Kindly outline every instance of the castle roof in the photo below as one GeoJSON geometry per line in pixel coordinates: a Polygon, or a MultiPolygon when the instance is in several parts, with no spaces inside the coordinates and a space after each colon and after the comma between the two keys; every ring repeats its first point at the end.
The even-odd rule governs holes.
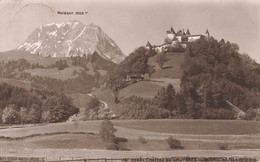
{"type": "Polygon", "coordinates": [[[175,34],[178,36],[183,36],[185,33],[181,30],[180,30],[175,34]]]}
{"type": "Polygon", "coordinates": [[[152,46],[149,41],[148,41],[146,45],[148,47],[152,46]]]}
{"type": "Polygon", "coordinates": [[[171,26],[170,30],[174,35],[175,33],[175,32],[173,28],[171,26]]]}
{"type": "Polygon", "coordinates": [[[171,26],[170,30],[169,30],[165,33],[170,34],[175,34],[175,32],[173,28],[171,26]]]}

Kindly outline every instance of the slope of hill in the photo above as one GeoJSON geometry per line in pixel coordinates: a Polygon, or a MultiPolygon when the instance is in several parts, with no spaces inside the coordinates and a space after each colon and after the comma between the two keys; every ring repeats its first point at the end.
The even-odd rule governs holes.
{"type": "Polygon", "coordinates": [[[168,84],[172,84],[177,92],[181,91],[180,90],[180,80],[182,76],[182,72],[181,65],[183,62],[185,57],[185,53],[183,52],[169,52],[171,53],[166,53],[166,55],[169,60],[164,65],[164,67],[165,68],[161,69],[156,61],[158,54],[148,58],[148,60],[147,64],[150,65],[154,66],[155,72],[151,75],[151,79],[149,82],[148,80],[135,83],[120,90],[119,97],[122,98],[126,98],[132,96],[137,96],[145,98],[153,98],[158,92],[160,90],[164,87],[167,87],[168,84]]]}
{"type": "Polygon", "coordinates": [[[80,56],[92,54],[95,51],[102,57],[113,62],[118,63],[122,61],[125,56],[113,40],[106,34],[102,31],[100,27],[92,23],[86,26],[81,22],[74,20],[69,20],[65,22],[60,24],[55,23],[42,25],[33,31],[33,32],[22,45],[18,47],[18,49],[28,51],[28,52],[46,57],[50,56],[53,57],[61,57],[80,56]]]}
{"type": "Polygon", "coordinates": [[[156,72],[152,74],[152,78],[166,78],[177,79],[181,79],[182,75],[182,72],[181,65],[183,62],[185,57],[185,53],[183,52],[168,52],[170,53],[166,53],[167,57],[169,60],[164,64],[164,68],[162,69],[161,69],[156,61],[158,55],[153,56],[148,59],[148,64],[151,65],[155,66],[155,68],[156,72]]]}
{"type": "Polygon", "coordinates": [[[26,91],[30,91],[32,87],[30,84],[31,83],[25,83],[27,82],[20,81],[16,79],[1,78],[0,79],[0,83],[7,83],[7,84],[15,87],[19,87],[28,90],[26,91]]]}
{"type": "Polygon", "coordinates": [[[31,63],[32,64],[38,64],[44,66],[49,66],[60,60],[67,60],[67,58],[65,57],[43,57],[38,55],[34,55],[29,52],[22,50],[9,50],[11,51],[0,52],[0,60],[5,62],[12,61],[16,61],[20,59],[24,59],[31,63]]]}
{"type": "Polygon", "coordinates": [[[162,89],[162,86],[160,86],[149,81],[140,81],[125,88],[121,90],[120,90],[119,94],[119,98],[126,98],[132,96],[137,96],[145,98],[154,98],[158,91],[162,89]]]}
{"type": "Polygon", "coordinates": [[[10,51],[0,52],[0,60],[4,61],[5,62],[11,61],[14,60],[25,59],[30,62],[35,63],[33,62],[37,62],[37,60],[39,60],[43,58],[43,57],[37,55],[33,55],[30,53],[26,51],[16,50],[12,50],[10,51]]]}

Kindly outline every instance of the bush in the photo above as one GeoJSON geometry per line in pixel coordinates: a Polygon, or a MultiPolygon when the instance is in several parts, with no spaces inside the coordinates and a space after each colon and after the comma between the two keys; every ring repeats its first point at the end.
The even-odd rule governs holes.
{"type": "Polygon", "coordinates": [[[139,136],[138,139],[138,141],[142,144],[146,144],[148,142],[143,136],[139,136]]]}
{"type": "Polygon", "coordinates": [[[124,142],[128,142],[128,139],[121,137],[115,137],[114,142],[114,143],[118,144],[124,142]]]}
{"type": "Polygon", "coordinates": [[[121,119],[157,119],[170,118],[172,115],[171,111],[161,108],[160,108],[156,105],[154,105],[152,100],[143,98],[142,97],[132,96],[125,99],[121,100],[122,105],[121,103],[120,107],[121,111],[119,116],[120,116],[121,119]]]}
{"type": "Polygon", "coordinates": [[[111,142],[106,144],[105,143],[105,148],[108,150],[119,150],[119,145],[115,143],[111,142]]]}
{"type": "Polygon", "coordinates": [[[167,141],[169,145],[170,148],[177,149],[184,148],[181,146],[181,142],[178,140],[174,138],[172,137],[174,136],[169,136],[171,137],[168,137],[167,141]]]}
{"type": "Polygon", "coordinates": [[[224,143],[226,144],[220,144],[219,147],[220,150],[228,150],[228,144],[224,143]]]}

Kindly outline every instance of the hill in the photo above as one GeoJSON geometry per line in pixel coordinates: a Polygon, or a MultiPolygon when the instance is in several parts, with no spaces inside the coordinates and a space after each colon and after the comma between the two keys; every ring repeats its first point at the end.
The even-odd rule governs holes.
{"type": "MultiPolygon", "coordinates": [[[[211,37],[202,37],[202,38],[188,45],[185,53],[167,52],[160,54],[146,48],[141,47],[137,49],[131,54],[120,64],[115,68],[110,78],[110,85],[113,90],[114,95],[120,100],[118,104],[122,106],[121,101],[126,102],[122,104],[125,109],[125,114],[131,113],[136,114],[141,113],[141,110],[130,110],[139,106],[142,111],[148,111],[148,107],[143,107],[142,103],[150,105],[157,104],[158,107],[150,111],[158,110],[157,108],[163,108],[175,112],[172,116],[190,118],[223,119],[257,119],[259,115],[257,115],[258,109],[260,105],[259,99],[260,75],[260,65],[246,56],[240,55],[238,51],[239,47],[237,44],[222,40],[218,41],[211,37]],[[154,68],[155,72],[151,73],[151,80],[143,79],[140,74],[148,74],[150,65],[154,68]],[[159,57],[164,55],[169,60],[164,63],[163,67],[159,67],[157,63],[159,57]],[[231,104],[244,112],[242,115],[232,109],[231,104]],[[173,85],[175,90],[167,86],[170,82],[173,85]],[[128,98],[131,96],[136,96],[140,98],[128,98]],[[145,100],[144,98],[152,99],[152,101],[145,100]],[[166,97],[170,97],[171,101],[166,97]]],[[[136,118],[142,118],[142,116],[137,115],[136,118]]]]}
{"type": "Polygon", "coordinates": [[[181,82],[182,95],[183,95],[186,101],[187,115],[194,118],[205,118],[210,119],[215,118],[219,118],[225,114],[229,114],[230,118],[238,118],[237,114],[230,108],[230,103],[248,114],[244,118],[256,118],[257,110],[260,105],[259,99],[260,99],[259,93],[260,81],[260,77],[259,64],[254,64],[255,68],[253,68],[246,63],[238,51],[239,47],[237,44],[231,43],[229,41],[225,42],[223,39],[219,41],[212,37],[207,39],[201,39],[187,48],[183,65],[183,76],[181,82]],[[254,113],[253,117],[249,115],[250,113],[254,113]]]}

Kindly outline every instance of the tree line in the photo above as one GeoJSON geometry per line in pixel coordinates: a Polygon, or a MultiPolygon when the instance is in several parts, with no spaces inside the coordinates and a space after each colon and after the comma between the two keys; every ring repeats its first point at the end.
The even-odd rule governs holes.
{"type": "Polygon", "coordinates": [[[22,88],[11,86],[5,83],[0,83],[0,99],[1,97],[0,106],[0,122],[7,124],[20,124],[29,123],[52,122],[60,122],[65,121],[72,115],[78,112],[78,108],[73,105],[71,99],[67,97],[62,93],[58,93],[47,91],[38,91],[33,88],[29,91],[22,88]]]}

